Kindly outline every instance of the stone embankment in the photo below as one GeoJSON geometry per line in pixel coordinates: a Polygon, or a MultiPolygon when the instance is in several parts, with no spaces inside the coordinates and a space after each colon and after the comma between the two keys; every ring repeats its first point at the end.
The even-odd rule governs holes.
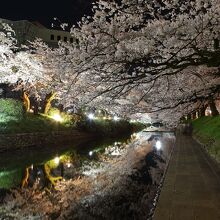
{"type": "Polygon", "coordinates": [[[22,149],[39,145],[56,143],[56,144],[73,141],[81,139],[86,140],[86,139],[90,140],[90,139],[94,138],[94,134],[88,133],[83,132],[75,130],[76,131],[56,131],[46,133],[46,132],[27,133],[13,134],[5,134],[0,135],[0,152],[9,151],[18,149],[22,149]]]}

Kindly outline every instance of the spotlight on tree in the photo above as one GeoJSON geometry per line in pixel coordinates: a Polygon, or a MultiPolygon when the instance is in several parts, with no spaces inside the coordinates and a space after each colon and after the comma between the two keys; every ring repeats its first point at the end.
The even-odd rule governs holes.
{"type": "Polygon", "coordinates": [[[54,161],[56,165],[58,165],[60,161],[60,158],[59,157],[55,157],[54,161]]]}
{"type": "Polygon", "coordinates": [[[56,121],[61,122],[63,121],[63,118],[60,116],[61,115],[57,113],[53,115],[52,114],[52,118],[56,121]]]}

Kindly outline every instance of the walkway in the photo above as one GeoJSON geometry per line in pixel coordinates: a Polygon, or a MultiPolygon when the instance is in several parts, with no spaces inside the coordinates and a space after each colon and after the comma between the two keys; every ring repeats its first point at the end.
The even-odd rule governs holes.
{"type": "Polygon", "coordinates": [[[215,220],[220,219],[220,169],[206,154],[199,144],[190,137],[179,135],[177,138],[176,144],[165,179],[164,183],[154,215],[153,220],[215,220]]]}

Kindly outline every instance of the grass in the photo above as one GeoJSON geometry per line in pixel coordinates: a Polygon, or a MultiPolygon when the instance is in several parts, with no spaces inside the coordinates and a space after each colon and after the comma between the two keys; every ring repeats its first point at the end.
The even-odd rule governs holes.
{"type": "Polygon", "coordinates": [[[20,184],[22,177],[23,171],[22,169],[18,169],[16,170],[8,171],[4,171],[0,172],[0,188],[9,189],[20,184]]]}
{"type": "Polygon", "coordinates": [[[144,129],[143,124],[137,123],[133,123],[131,124],[127,121],[121,120],[116,122],[111,120],[93,120],[95,121],[85,120],[85,119],[80,122],[76,124],[67,119],[66,121],[61,123],[54,120],[44,115],[35,115],[30,113],[26,113],[22,119],[18,119],[12,118],[12,120],[4,121],[0,121],[0,134],[8,134],[25,133],[40,132],[63,131],[69,131],[75,129],[82,131],[88,132],[97,133],[103,136],[112,136],[121,135],[121,134],[140,130],[144,129]]]}
{"type": "Polygon", "coordinates": [[[80,122],[79,118],[61,111],[56,108],[51,108],[48,115],[40,114],[36,115],[29,113],[25,113],[23,108],[23,104],[21,101],[12,99],[4,99],[0,98],[0,134],[9,134],[26,133],[41,132],[62,131],[66,131],[74,129],[87,132],[92,132],[104,136],[115,136],[120,135],[124,133],[130,133],[139,130],[143,130],[143,125],[139,123],[132,124],[127,121],[123,120],[116,121],[112,120],[100,120],[102,119],[89,120],[85,115],[80,117],[80,122]],[[63,119],[61,123],[56,121],[51,117],[55,115],[61,116],[59,120],[63,119]]]}
{"type": "Polygon", "coordinates": [[[198,119],[193,121],[193,129],[194,129],[193,133],[196,138],[202,143],[203,143],[208,153],[218,161],[220,162],[220,116],[210,117],[212,116],[205,116],[207,117],[202,117],[198,119]]]}
{"type": "Polygon", "coordinates": [[[0,133],[6,134],[13,133],[22,133],[41,132],[48,132],[60,130],[70,130],[70,126],[68,124],[62,123],[57,122],[52,119],[49,118],[42,115],[34,115],[30,113],[27,113],[22,119],[12,120],[4,122],[0,122],[0,133]]]}

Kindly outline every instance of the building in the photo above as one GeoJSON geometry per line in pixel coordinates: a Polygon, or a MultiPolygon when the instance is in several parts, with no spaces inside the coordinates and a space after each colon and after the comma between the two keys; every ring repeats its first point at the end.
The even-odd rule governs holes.
{"type": "Polygon", "coordinates": [[[18,41],[18,45],[25,44],[29,43],[28,42],[28,41],[32,41],[36,39],[36,38],[40,38],[51,47],[57,47],[58,43],[58,41],[62,40],[62,41],[66,42],[68,41],[72,43],[73,42],[73,38],[70,33],[70,32],[60,30],[50,29],[47,28],[41,24],[37,22],[31,22],[26,20],[14,21],[9,20],[0,18],[0,23],[5,23],[10,25],[11,27],[15,32],[17,41],[18,41]]]}
{"type": "MultiPolygon", "coordinates": [[[[53,47],[57,47],[60,40],[67,42],[68,41],[72,43],[73,42],[73,38],[70,34],[70,32],[60,30],[50,29],[47,28],[41,24],[37,22],[32,22],[25,20],[13,21],[5,19],[0,18],[0,23],[4,23],[9,24],[11,28],[15,31],[15,37],[17,40],[18,45],[25,44],[36,39],[37,38],[41,38],[48,46],[53,47]]],[[[13,91],[11,86],[7,84],[0,84],[0,98],[14,98],[19,99],[23,96],[22,95],[20,91],[13,91]]]]}

